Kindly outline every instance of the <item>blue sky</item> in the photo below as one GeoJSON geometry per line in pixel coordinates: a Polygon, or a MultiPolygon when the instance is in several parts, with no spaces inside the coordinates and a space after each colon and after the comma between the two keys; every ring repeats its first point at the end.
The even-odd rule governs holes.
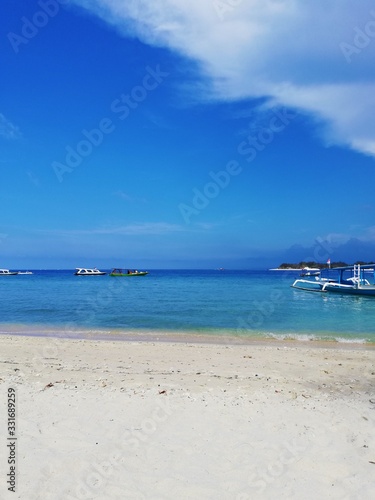
{"type": "Polygon", "coordinates": [[[74,268],[80,266],[158,268],[266,268],[285,261],[316,260],[375,260],[375,9],[371,1],[325,0],[159,0],[149,1],[92,0],[5,0],[0,6],[0,61],[2,70],[0,104],[1,185],[0,268],[74,268]]]}

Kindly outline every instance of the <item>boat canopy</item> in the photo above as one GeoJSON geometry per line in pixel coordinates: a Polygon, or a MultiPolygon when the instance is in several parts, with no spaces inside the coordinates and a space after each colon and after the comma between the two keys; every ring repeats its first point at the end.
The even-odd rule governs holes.
{"type": "Polygon", "coordinates": [[[326,268],[323,270],[342,271],[349,270],[353,270],[356,266],[360,266],[360,269],[364,270],[365,269],[371,269],[375,268],[375,263],[371,264],[363,264],[365,265],[359,264],[355,264],[346,266],[338,267],[326,268]]]}

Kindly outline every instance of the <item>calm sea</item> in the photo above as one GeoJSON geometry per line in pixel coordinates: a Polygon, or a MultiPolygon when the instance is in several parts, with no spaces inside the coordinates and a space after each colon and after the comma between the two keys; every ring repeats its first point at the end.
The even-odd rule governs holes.
{"type": "Polygon", "coordinates": [[[375,298],[370,298],[313,293],[296,290],[289,287],[299,273],[294,272],[207,270],[155,270],[145,277],[122,278],[105,276],[91,277],[74,276],[74,271],[35,271],[33,275],[24,275],[0,277],[0,333],[23,331],[44,331],[48,329],[62,332],[89,331],[92,336],[116,335],[122,331],[141,332],[171,332],[188,335],[194,333],[221,336],[311,339],[334,339],[346,342],[375,342],[375,298]]]}

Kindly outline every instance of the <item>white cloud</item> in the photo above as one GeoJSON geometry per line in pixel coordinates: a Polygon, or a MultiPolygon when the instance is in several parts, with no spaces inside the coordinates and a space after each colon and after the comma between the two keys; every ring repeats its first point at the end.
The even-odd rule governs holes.
{"type": "Polygon", "coordinates": [[[217,226],[217,224],[204,223],[198,223],[190,226],[170,223],[166,222],[145,222],[143,223],[136,223],[117,226],[105,226],[86,229],[49,229],[37,230],[38,234],[42,234],[49,237],[52,236],[56,238],[67,238],[79,236],[88,236],[103,235],[114,236],[118,235],[131,236],[142,236],[161,235],[183,233],[200,233],[214,230],[217,226]]]}
{"type": "Polygon", "coordinates": [[[16,139],[20,137],[20,132],[18,128],[12,123],[1,113],[0,114],[0,136],[4,137],[6,139],[16,139]]]}
{"type": "Polygon", "coordinates": [[[322,134],[329,145],[334,144],[345,145],[353,149],[369,155],[375,155],[375,124],[373,118],[375,110],[375,83],[327,84],[299,87],[291,85],[281,85],[275,92],[275,97],[269,105],[281,104],[299,109],[310,114],[323,124],[322,134]]]}
{"type": "Polygon", "coordinates": [[[366,154],[375,155],[375,122],[373,118],[375,110],[375,79],[374,72],[375,48],[375,8],[372,0],[357,2],[350,0],[181,0],[93,0],[71,0],[111,23],[125,36],[134,36],[151,45],[166,47],[197,63],[200,73],[199,89],[202,90],[202,79],[210,83],[207,98],[234,100],[266,96],[273,102],[293,107],[316,118],[323,127],[324,136],[328,143],[344,145],[366,154]]]}

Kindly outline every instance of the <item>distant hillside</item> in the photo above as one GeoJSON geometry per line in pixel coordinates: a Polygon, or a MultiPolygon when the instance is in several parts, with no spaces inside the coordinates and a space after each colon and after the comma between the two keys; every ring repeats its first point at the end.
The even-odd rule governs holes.
{"type": "MultiPolygon", "coordinates": [[[[311,261],[305,262],[307,261],[302,261],[298,263],[283,263],[277,268],[282,269],[301,269],[306,267],[324,269],[329,267],[329,265],[325,263],[324,264],[311,261]]],[[[330,267],[340,267],[352,265],[341,261],[331,262],[330,267]]],[[[365,264],[375,264],[374,262],[357,261],[353,264],[367,265],[365,264]]]]}

